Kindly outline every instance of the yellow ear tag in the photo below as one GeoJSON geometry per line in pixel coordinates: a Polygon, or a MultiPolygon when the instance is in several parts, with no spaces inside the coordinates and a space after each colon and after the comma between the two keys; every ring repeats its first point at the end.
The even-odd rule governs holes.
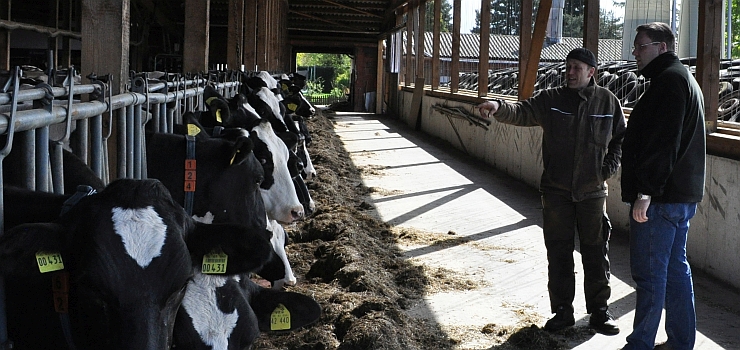
{"type": "Polygon", "coordinates": [[[45,273],[64,269],[64,266],[61,254],[59,253],[37,252],[36,257],[37,264],[41,273],[45,273]]]}
{"type": "Polygon", "coordinates": [[[288,107],[289,110],[294,111],[296,110],[298,106],[296,104],[292,103],[288,103],[287,107],[288,107]]]}
{"type": "Polygon", "coordinates": [[[216,97],[212,97],[208,98],[205,102],[206,104],[210,106],[211,102],[216,99],[218,98],[216,97]]]}
{"type": "Polygon", "coordinates": [[[281,87],[283,91],[287,91],[288,89],[288,85],[283,83],[282,85],[281,83],[281,87]]]}
{"type": "Polygon", "coordinates": [[[193,124],[187,124],[187,131],[188,135],[193,136],[194,136],[198,135],[201,131],[201,129],[195,125],[193,124]]]}
{"type": "Polygon", "coordinates": [[[282,330],[289,330],[291,327],[291,317],[290,312],[283,304],[279,304],[272,313],[271,316],[271,331],[282,330]]]}
{"type": "Polygon", "coordinates": [[[202,264],[201,269],[203,274],[224,274],[226,271],[228,257],[226,253],[220,252],[215,252],[208,254],[204,255],[202,264]]]}
{"type": "Polygon", "coordinates": [[[221,109],[217,109],[216,112],[216,118],[217,122],[222,123],[221,113],[221,109]]]}

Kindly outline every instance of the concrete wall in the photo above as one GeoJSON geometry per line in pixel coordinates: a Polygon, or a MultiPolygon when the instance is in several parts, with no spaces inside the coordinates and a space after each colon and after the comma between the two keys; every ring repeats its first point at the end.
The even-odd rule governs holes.
{"type": "MultiPolygon", "coordinates": [[[[740,193],[740,162],[709,155],[707,159],[707,176],[704,200],[699,204],[696,216],[691,221],[688,245],[688,255],[693,268],[702,270],[740,289],[740,193]]],[[[542,170],[541,149],[541,129],[537,127],[517,127],[499,123],[493,120],[487,131],[461,119],[451,118],[462,140],[462,145],[447,117],[434,109],[433,105],[461,106],[476,114],[475,104],[448,100],[424,95],[421,108],[421,128],[423,132],[448,141],[455,147],[534,187],[538,187],[542,170]]],[[[628,206],[621,201],[620,174],[608,181],[609,195],[607,202],[607,210],[615,230],[625,235],[628,230],[628,206]]],[[[398,104],[395,114],[407,124],[413,127],[416,123],[416,117],[410,117],[412,93],[401,90],[398,94],[398,104]]]]}

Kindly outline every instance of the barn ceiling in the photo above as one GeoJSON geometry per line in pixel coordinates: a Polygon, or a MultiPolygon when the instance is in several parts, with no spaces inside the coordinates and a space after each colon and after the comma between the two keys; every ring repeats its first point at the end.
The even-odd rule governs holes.
{"type": "Polygon", "coordinates": [[[370,38],[377,40],[378,35],[384,32],[393,19],[390,0],[289,0],[288,25],[288,36],[308,36],[312,35],[331,36],[353,40],[370,38]]]}

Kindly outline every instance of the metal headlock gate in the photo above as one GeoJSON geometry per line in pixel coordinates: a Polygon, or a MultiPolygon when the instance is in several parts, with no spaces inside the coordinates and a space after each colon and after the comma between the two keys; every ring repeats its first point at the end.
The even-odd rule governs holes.
{"type": "MultiPolygon", "coordinates": [[[[183,113],[204,108],[202,95],[206,84],[211,85],[224,96],[231,97],[239,91],[241,73],[237,71],[225,71],[209,72],[207,79],[200,76],[190,78],[175,74],[163,75],[160,80],[151,78],[149,73],[132,73],[127,84],[129,92],[112,95],[110,87],[113,82],[110,76],[87,76],[91,84],[74,85],[74,71],[71,67],[64,86],[37,85],[29,89],[20,90],[21,70],[16,68],[0,92],[0,237],[4,232],[3,160],[11,152],[19,152],[23,160],[21,169],[12,169],[21,173],[24,180],[22,186],[28,189],[62,194],[64,189],[62,150],[66,147],[88,164],[95,173],[106,184],[111,180],[108,153],[109,138],[114,137],[116,148],[116,178],[146,179],[145,125],[155,132],[173,132],[174,125],[181,122],[183,113]]],[[[0,274],[0,349],[10,349],[13,343],[8,339],[4,279],[0,274]]]]}

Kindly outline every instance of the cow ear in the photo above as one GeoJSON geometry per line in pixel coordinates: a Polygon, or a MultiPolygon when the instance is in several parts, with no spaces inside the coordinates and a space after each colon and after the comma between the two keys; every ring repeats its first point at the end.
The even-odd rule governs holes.
{"type": "Polygon", "coordinates": [[[68,257],[66,246],[65,231],[61,225],[53,223],[34,223],[32,224],[25,224],[17,226],[5,232],[0,239],[0,262],[1,260],[0,270],[4,276],[30,276],[41,273],[39,265],[37,261],[37,254],[59,254],[63,257],[68,257]]]}
{"type": "Polygon", "coordinates": [[[236,138],[232,154],[232,164],[239,164],[245,160],[254,149],[254,144],[251,138],[245,132],[245,134],[236,138]]]}
{"type": "Polygon", "coordinates": [[[321,307],[313,298],[299,293],[272,290],[265,288],[259,287],[254,289],[252,299],[250,303],[257,317],[260,331],[269,332],[292,331],[311,324],[317,321],[321,315],[321,307]]]}

